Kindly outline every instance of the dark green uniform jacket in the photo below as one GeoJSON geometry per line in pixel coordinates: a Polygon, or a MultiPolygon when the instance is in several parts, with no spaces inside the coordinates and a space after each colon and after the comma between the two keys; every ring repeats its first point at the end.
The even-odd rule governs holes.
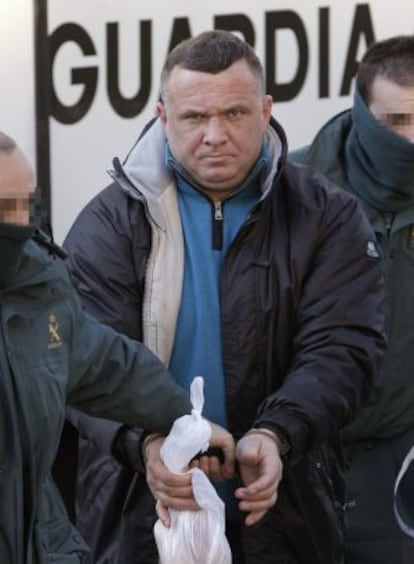
{"type": "MultiPolygon", "coordinates": [[[[414,560],[414,542],[399,531],[394,516],[392,507],[393,485],[403,458],[414,441],[414,218],[414,206],[406,206],[399,212],[381,212],[361,197],[359,197],[383,251],[386,289],[386,331],[388,339],[388,349],[380,372],[376,380],[369,400],[353,424],[344,431],[344,439],[351,464],[347,476],[348,491],[349,545],[347,562],[354,564],[412,564],[414,560]]],[[[332,118],[319,132],[310,146],[290,154],[289,159],[307,163],[322,172],[332,181],[352,193],[356,193],[348,178],[349,164],[347,160],[345,149],[353,124],[352,111],[348,110],[332,118]]],[[[414,173],[412,185],[414,190],[414,173]]]]}
{"type": "Polygon", "coordinates": [[[15,281],[0,292],[1,337],[0,342],[0,564],[74,564],[81,561],[86,548],[82,539],[69,523],[64,507],[51,478],[50,469],[55,456],[64,420],[66,402],[91,414],[120,420],[162,432],[167,432],[174,419],[189,411],[190,407],[187,395],[176,385],[155,356],[143,345],[118,334],[110,328],[100,325],[83,312],[62,260],[50,256],[30,240],[24,247],[15,281]]]}

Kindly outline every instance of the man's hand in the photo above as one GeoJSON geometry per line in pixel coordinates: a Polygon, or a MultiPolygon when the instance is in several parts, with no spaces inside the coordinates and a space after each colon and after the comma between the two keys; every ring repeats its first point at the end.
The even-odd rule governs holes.
{"type": "Polygon", "coordinates": [[[235,443],[231,434],[222,427],[209,421],[212,431],[210,442],[210,446],[221,450],[223,454],[224,462],[216,456],[201,455],[192,461],[190,465],[191,468],[200,468],[210,479],[217,480],[223,480],[233,477],[234,473],[235,457],[235,443]]]}
{"type": "MultiPolygon", "coordinates": [[[[157,501],[156,508],[158,516],[165,526],[170,527],[170,517],[167,509],[186,510],[194,511],[200,509],[194,499],[190,474],[176,474],[169,471],[162,461],[160,455],[160,450],[165,438],[160,436],[150,441],[145,448],[144,456],[145,462],[147,483],[154,497],[157,501]]],[[[211,446],[222,450],[224,457],[224,463],[221,463],[217,457],[204,457],[195,465],[205,471],[210,477],[227,478],[232,476],[234,472],[235,448],[234,440],[231,434],[219,425],[209,422],[212,430],[210,441],[211,446]]]]}
{"type": "Polygon", "coordinates": [[[236,457],[239,461],[240,473],[245,486],[237,489],[235,495],[240,500],[239,509],[248,513],[244,524],[249,525],[256,524],[277,501],[277,490],[282,477],[283,464],[279,454],[279,450],[275,440],[262,434],[256,434],[252,433],[241,438],[236,447],[236,457]]]}
{"type": "Polygon", "coordinates": [[[157,501],[156,510],[159,518],[166,527],[170,527],[170,516],[168,512],[168,508],[194,511],[200,509],[194,499],[190,474],[176,474],[169,471],[162,461],[160,455],[160,449],[166,437],[158,437],[150,442],[146,448],[144,454],[145,458],[146,476],[148,485],[154,497],[157,501]]]}

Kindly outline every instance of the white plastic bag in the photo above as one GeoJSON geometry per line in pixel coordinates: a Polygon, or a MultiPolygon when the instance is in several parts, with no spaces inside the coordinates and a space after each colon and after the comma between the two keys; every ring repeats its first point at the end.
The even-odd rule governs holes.
{"type": "MultiPolygon", "coordinates": [[[[200,469],[191,469],[194,496],[201,510],[197,511],[183,511],[169,510],[171,518],[171,526],[167,529],[159,519],[154,526],[154,533],[160,559],[160,564],[231,564],[231,551],[225,535],[225,515],[224,504],[206,475],[200,469]]],[[[178,473],[184,471],[193,457],[201,451],[205,451],[208,447],[211,434],[211,426],[202,418],[201,414],[204,402],[203,381],[202,377],[197,377],[192,381],[190,394],[193,407],[192,413],[176,420],[160,451],[160,455],[164,463],[171,472],[178,473]]]]}

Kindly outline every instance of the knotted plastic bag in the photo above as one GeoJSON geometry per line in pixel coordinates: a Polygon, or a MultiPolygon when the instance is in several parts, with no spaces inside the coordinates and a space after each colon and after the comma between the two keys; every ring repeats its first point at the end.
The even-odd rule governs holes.
{"type": "MultiPolygon", "coordinates": [[[[161,564],[231,564],[231,552],[225,534],[225,513],[224,504],[206,475],[200,470],[196,468],[187,471],[192,475],[192,483],[195,500],[201,509],[197,511],[180,511],[170,509],[171,527],[167,529],[159,519],[155,524],[154,533],[161,564]]],[[[208,448],[211,435],[211,428],[208,422],[202,418],[202,409],[204,404],[203,381],[202,377],[195,377],[191,385],[190,395],[193,408],[191,414],[180,417],[174,423],[170,432],[161,448],[160,455],[164,463],[171,472],[180,473],[186,470],[193,457],[208,448]]]]}

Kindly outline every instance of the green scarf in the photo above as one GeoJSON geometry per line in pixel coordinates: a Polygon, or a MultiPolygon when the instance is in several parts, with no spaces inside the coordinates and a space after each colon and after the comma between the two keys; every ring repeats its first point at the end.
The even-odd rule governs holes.
{"type": "Polygon", "coordinates": [[[25,245],[29,238],[33,235],[35,228],[31,225],[22,225],[8,224],[1,222],[0,225],[0,290],[8,288],[13,284],[22,252],[25,245]]]}
{"type": "Polygon", "coordinates": [[[353,111],[353,124],[345,146],[348,180],[358,196],[371,206],[380,211],[396,213],[409,206],[414,205],[414,144],[394,132],[375,118],[363,99],[357,86],[355,90],[353,111]]]}

